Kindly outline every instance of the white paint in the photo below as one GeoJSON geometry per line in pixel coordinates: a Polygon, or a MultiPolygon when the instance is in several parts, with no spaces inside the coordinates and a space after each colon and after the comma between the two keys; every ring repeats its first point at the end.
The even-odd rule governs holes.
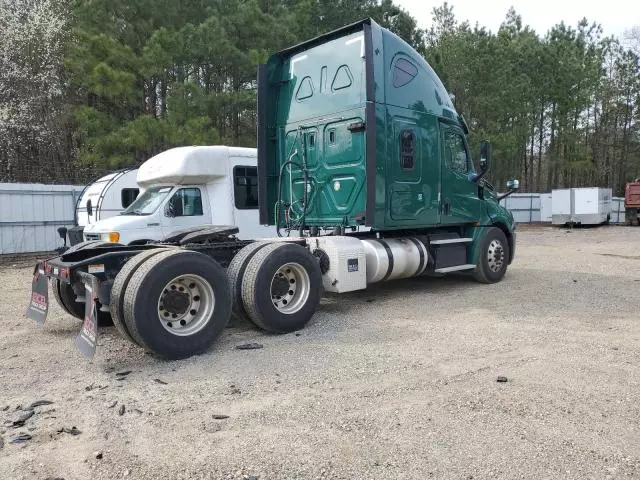
{"type": "Polygon", "coordinates": [[[137,177],[140,187],[146,190],[156,187],[166,187],[170,190],[154,210],[145,215],[135,215],[127,214],[109,218],[86,227],[84,231],[85,240],[97,239],[108,240],[108,232],[119,232],[119,243],[126,244],[141,240],[160,240],[180,230],[205,225],[239,227],[239,239],[253,239],[274,235],[275,227],[259,225],[259,209],[238,209],[235,204],[234,189],[234,166],[257,167],[257,149],[220,146],[194,146],[170,149],[155,156],[145,162],[139,169],[137,177]],[[202,215],[170,217],[166,213],[165,208],[179,189],[194,188],[200,191],[202,202],[202,215]]]}
{"type": "Polygon", "coordinates": [[[360,54],[363,59],[365,56],[365,47],[364,34],[346,41],[345,44],[348,45],[354,44],[359,42],[361,46],[361,52],[360,54]]]}
{"type": "Polygon", "coordinates": [[[117,215],[123,211],[125,207],[122,203],[122,195],[123,189],[131,189],[138,188],[138,184],[136,183],[137,169],[130,169],[109,174],[100,178],[88,186],[82,193],[76,207],[76,223],[80,226],[84,226],[117,215]],[[91,216],[86,205],[91,201],[91,216]]]}
{"type": "Polygon", "coordinates": [[[302,56],[294,57],[290,62],[290,73],[293,77],[294,72],[294,68],[296,63],[306,60],[308,57],[308,55],[300,55],[302,56]]]}

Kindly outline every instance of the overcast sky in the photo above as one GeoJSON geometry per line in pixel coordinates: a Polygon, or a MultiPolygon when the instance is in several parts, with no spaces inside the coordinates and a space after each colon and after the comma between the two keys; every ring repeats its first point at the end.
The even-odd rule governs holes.
{"type": "MultiPolygon", "coordinates": [[[[513,6],[523,20],[523,25],[529,25],[543,36],[554,25],[562,21],[575,27],[581,18],[586,17],[590,23],[596,22],[602,25],[605,36],[614,35],[621,37],[625,31],[640,23],[640,0],[484,0],[449,0],[448,4],[453,6],[455,15],[458,21],[469,20],[472,27],[477,23],[495,32],[503,21],[509,8],[513,6]]],[[[431,12],[434,7],[441,5],[444,1],[420,0],[395,0],[396,4],[404,8],[416,19],[420,28],[429,28],[431,21],[431,12]]]]}

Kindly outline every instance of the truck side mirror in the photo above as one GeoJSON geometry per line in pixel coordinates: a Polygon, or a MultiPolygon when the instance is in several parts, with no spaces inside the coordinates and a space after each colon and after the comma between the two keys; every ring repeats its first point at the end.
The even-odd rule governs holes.
{"type": "Polygon", "coordinates": [[[515,179],[514,179],[507,181],[507,190],[512,191],[518,190],[519,188],[519,180],[515,179]]]}
{"type": "Polygon", "coordinates": [[[486,173],[489,170],[491,162],[491,146],[490,142],[486,140],[482,140],[480,144],[480,170],[482,174],[486,173]]]}
{"type": "Polygon", "coordinates": [[[516,192],[519,188],[519,180],[515,179],[512,179],[507,181],[506,188],[507,186],[507,192],[500,196],[496,198],[498,202],[516,192]]]}
{"type": "Polygon", "coordinates": [[[488,172],[490,166],[491,160],[491,146],[488,140],[482,140],[480,144],[480,153],[479,168],[480,172],[479,174],[475,174],[471,180],[476,183],[488,172]]]}

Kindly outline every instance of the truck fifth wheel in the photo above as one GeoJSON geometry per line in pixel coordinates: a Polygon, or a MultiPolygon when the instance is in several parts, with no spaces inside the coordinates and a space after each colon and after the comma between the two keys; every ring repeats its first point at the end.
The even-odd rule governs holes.
{"type": "MultiPolygon", "coordinates": [[[[273,238],[239,239],[236,225],[198,225],[172,234],[163,240],[145,245],[90,244],[38,263],[34,271],[32,297],[28,315],[42,324],[48,311],[48,281],[55,285],[54,295],[65,310],[85,319],[76,343],[87,356],[95,354],[98,316],[110,316],[123,337],[165,358],[183,358],[208,350],[233,315],[247,318],[266,331],[284,333],[303,328],[316,312],[323,292],[343,293],[366,289],[369,284],[425,275],[467,272],[482,284],[501,281],[514,257],[516,241],[514,220],[484,177],[491,163],[490,143],[482,141],[477,171],[469,153],[467,124],[455,109],[444,86],[426,61],[405,42],[368,19],[273,55],[258,71],[258,139],[257,184],[245,184],[258,199],[260,223],[273,227],[273,238]]],[[[210,197],[224,199],[227,186],[214,182],[207,187],[210,197]]],[[[503,197],[519,189],[517,180],[511,180],[503,197]]],[[[205,158],[199,168],[208,169],[205,158]]]]}

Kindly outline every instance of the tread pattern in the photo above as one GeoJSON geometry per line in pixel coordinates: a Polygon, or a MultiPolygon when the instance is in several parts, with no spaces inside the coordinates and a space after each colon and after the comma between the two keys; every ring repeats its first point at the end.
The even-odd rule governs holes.
{"type": "Polygon", "coordinates": [[[244,307],[242,299],[242,283],[245,271],[249,261],[258,251],[269,244],[269,242],[255,242],[243,247],[232,259],[227,270],[227,278],[230,289],[232,301],[232,315],[241,320],[250,319],[244,307]]]}
{"type": "Polygon", "coordinates": [[[129,331],[124,318],[124,298],[126,289],[132,276],[139,267],[150,258],[165,251],[169,250],[169,248],[159,248],[157,249],[144,251],[130,258],[118,273],[111,288],[110,312],[115,326],[119,333],[126,339],[141,346],[132,336],[129,331]]]}
{"type": "MultiPolygon", "coordinates": [[[[271,243],[259,250],[251,259],[247,265],[242,281],[242,300],[244,308],[251,321],[260,328],[266,331],[276,333],[285,333],[289,330],[281,330],[268,325],[265,321],[261,312],[260,308],[256,303],[256,288],[257,278],[264,263],[278,250],[291,245],[289,242],[278,242],[271,243]]],[[[317,260],[312,257],[314,262],[317,260]]]]}
{"type": "Polygon", "coordinates": [[[130,335],[137,344],[146,349],[151,350],[141,337],[134,320],[134,308],[141,284],[145,279],[149,273],[155,266],[171,256],[185,253],[184,249],[172,249],[151,257],[134,272],[129,281],[124,294],[123,305],[123,314],[126,327],[130,335]]]}
{"type": "MultiPolygon", "coordinates": [[[[492,283],[496,283],[496,280],[489,278],[485,269],[485,260],[488,239],[497,236],[502,241],[505,252],[505,264],[509,257],[509,245],[507,239],[502,230],[496,227],[490,228],[482,241],[482,246],[476,267],[473,273],[473,278],[478,282],[487,284],[492,283]]],[[[499,281],[503,278],[501,277],[498,281],[499,281]]],[[[506,267],[505,268],[505,274],[506,272],[506,267]]]]}
{"type": "Polygon", "coordinates": [[[217,261],[202,253],[181,249],[174,249],[160,253],[144,262],[133,275],[125,291],[124,304],[125,322],[132,336],[144,348],[163,358],[170,359],[179,359],[202,353],[208,350],[225,328],[231,313],[231,299],[224,269],[217,261]],[[198,332],[185,336],[177,336],[165,330],[158,317],[156,295],[160,295],[166,282],[176,277],[191,273],[199,275],[214,289],[215,305],[211,316],[198,332]]]}

